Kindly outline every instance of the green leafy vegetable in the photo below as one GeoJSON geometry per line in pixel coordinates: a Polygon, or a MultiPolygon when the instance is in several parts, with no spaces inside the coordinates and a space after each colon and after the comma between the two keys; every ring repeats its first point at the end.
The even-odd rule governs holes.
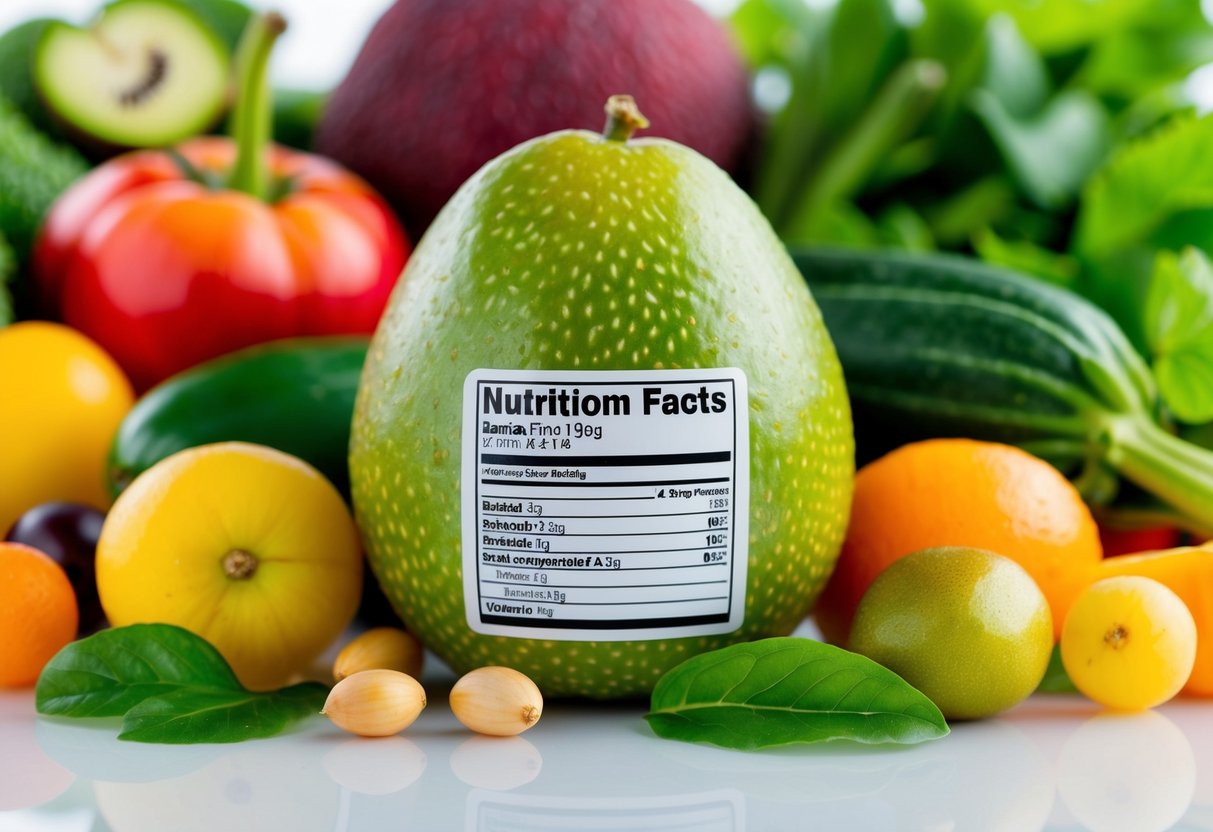
{"type": "Polygon", "coordinates": [[[52,203],[64,189],[87,170],[87,162],[69,146],[57,144],[35,129],[24,116],[5,99],[0,98],[0,233],[4,233],[17,256],[19,265],[26,262],[39,224],[52,203]]]}
{"type": "Polygon", "coordinates": [[[58,131],[49,113],[39,97],[33,79],[33,55],[38,42],[46,28],[53,22],[50,18],[30,19],[0,35],[0,93],[39,130],[51,135],[56,135],[58,131]]]}
{"type": "MultiPolygon", "coordinates": [[[[764,151],[764,163],[758,175],[756,199],[776,227],[781,226],[818,172],[822,171],[825,157],[840,146],[842,135],[851,132],[866,110],[867,104],[906,55],[906,32],[898,22],[888,0],[844,0],[829,9],[809,10],[793,0],[751,0],[740,7],[734,19],[740,40],[761,63],[756,66],[778,67],[792,79],[791,97],[776,118],[764,151]],[[771,40],[767,49],[757,45],[764,38],[771,40]]],[[[854,176],[848,170],[843,178],[850,181],[854,176]]],[[[817,199],[815,204],[826,204],[829,200],[817,199]]]]}
{"type": "Polygon", "coordinates": [[[863,743],[916,743],[945,736],[949,731],[941,712],[929,699],[891,671],[862,656],[809,639],[789,637],[739,644],[693,657],[667,672],[655,687],[647,720],[656,734],[665,738],[709,743],[725,747],[747,750],[842,739],[863,743]]]}
{"type": "Polygon", "coordinates": [[[1025,240],[1004,240],[988,228],[974,236],[973,244],[981,259],[993,265],[997,265],[1028,274],[1051,283],[1068,287],[1072,287],[1078,278],[1080,271],[1079,263],[1075,258],[1054,252],[1025,240]]]}
{"type": "Polygon", "coordinates": [[[1199,424],[1213,420],[1213,265],[1203,253],[1194,248],[1187,248],[1179,258],[1166,251],[1159,255],[1150,284],[1145,311],[1146,336],[1154,359],[1153,366],[1161,395],[1175,416],[1186,423],[1199,424]]]}
{"type": "Polygon", "coordinates": [[[1103,257],[1144,242],[1176,214],[1189,210],[1213,207],[1213,117],[1179,116],[1149,134],[1124,144],[1087,185],[1083,193],[1074,246],[1080,254],[1089,258],[1103,257]]]}
{"type": "Polygon", "coordinates": [[[1003,155],[1007,167],[1030,200],[1040,208],[1058,208],[1072,200],[1102,159],[1106,149],[1107,116],[1094,98],[1082,91],[1070,91],[1054,97],[1039,113],[1026,117],[1016,116],[991,92],[979,91],[974,94],[973,106],[1003,155]]]}
{"type": "Polygon", "coordinates": [[[974,8],[987,15],[1005,13],[1010,15],[1033,46],[1048,54],[1064,52],[1098,41],[1123,28],[1133,26],[1153,12],[1155,0],[1101,0],[1094,9],[1091,0],[1048,0],[1044,2],[1025,2],[1021,0],[970,0],[974,8]]]}
{"type": "Polygon", "coordinates": [[[1045,105],[1052,91],[1052,85],[1044,59],[1026,42],[1012,18],[1000,14],[990,19],[986,27],[987,51],[982,87],[1014,118],[1028,117],[1037,112],[1045,105]]]}
{"type": "Polygon", "coordinates": [[[37,712],[46,715],[73,717],[125,717],[119,739],[161,743],[232,742],[276,735],[293,722],[321,708],[328,690],[320,684],[301,684],[273,692],[250,692],[242,686],[223,657],[204,639],[180,627],[164,624],[138,624],[103,631],[64,647],[43,670],[35,691],[37,712]]]}
{"type": "MultiPolygon", "coordinates": [[[[755,175],[757,201],[785,243],[866,249],[953,250],[1067,287],[1103,309],[1119,326],[1132,349],[1151,360],[1159,392],[1149,406],[1163,407],[1180,422],[1213,421],[1213,349],[1203,321],[1207,283],[1179,264],[1178,252],[1194,247],[1213,259],[1213,115],[1201,117],[1213,54],[1213,23],[1196,0],[923,0],[909,4],[888,0],[837,0],[821,4],[796,0],[744,0],[731,22],[756,73],[780,77],[787,104],[767,103],[773,114],[755,175]]],[[[1080,480],[1092,500],[1114,499],[1116,471],[1140,470],[1143,460],[1113,450],[1111,467],[1087,463],[1080,480]]],[[[1148,452],[1181,468],[1204,468],[1190,447],[1162,438],[1170,429],[1148,452]]],[[[1093,422],[1089,439],[1061,456],[1102,459],[1109,442],[1093,422]]],[[[1133,502],[1133,491],[1121,488],[1111,508],[1118,510],[1133,502]]],[[[1213,520],[1209,512],[1187,510],[1188,524],[1213,520]]],[[[1175,495],[1187,487],[1158,484],[1175,495]]],[[[1039,450],[1059,459],[1054,444],[1039,450]]]]}

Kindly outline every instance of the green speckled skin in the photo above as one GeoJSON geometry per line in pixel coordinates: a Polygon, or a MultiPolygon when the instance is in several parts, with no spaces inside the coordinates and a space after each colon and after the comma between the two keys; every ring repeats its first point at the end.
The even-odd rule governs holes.
{"type": "Polygon", "coordinates": [[[408,627],[459,673],[486,664],[509,665],[531,676],[547,696],[621,697],[648,693],[665,670],[692,654],[737,641],[788,634],[804,617],[832,569],[848,519],[854,463],[851,419],[839,362],[807,287],[760,212],[721,170],[691,150],[663,140],[608,141],[591,133],[571,130],[536,139],[491,162],[463,186],[420,241],[374,338],[360,388],[352,431],[351,470],[355,508],[373,570],[408,627]],[[746,371],[750,393],[750,536],[745,621],[740,631],[722,636],[622,642],[573,642],[482,636],[466,626],[461,572],[460,475],[463,381],[476,368],[615,370],[736,366],[746,371]]]}

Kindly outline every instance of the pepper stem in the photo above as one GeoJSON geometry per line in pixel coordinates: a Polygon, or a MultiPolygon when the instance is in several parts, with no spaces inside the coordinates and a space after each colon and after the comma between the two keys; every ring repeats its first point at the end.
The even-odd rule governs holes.
{"type": "Polygon", "coordinates": [[[612,95],[608,99],[604,108],[607,118],[603,132],[603,136],[605,140],[624,142],[628,140],[636,130],[649,127],[649,122],[639,110],[633,97],[629,95],[612,95]]]}
{"type": "Polygon", "coordinates": [[[271,94],[268,75],[269,60],[275,41],[286,29],[286,19],[276,11],[254,16],[245,30],[236,53],[237,81],[237,99],[231,122],[230,133],[237,146],[237,156],[227,186],[260,199],[266,199],[269,176],[265,156],[271,133],[271,94]]]}

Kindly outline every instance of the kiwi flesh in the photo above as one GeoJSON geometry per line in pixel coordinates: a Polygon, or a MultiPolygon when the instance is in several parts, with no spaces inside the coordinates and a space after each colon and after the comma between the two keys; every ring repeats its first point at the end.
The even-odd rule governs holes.
{"type": "Polygon", "coordinates": [[[73,133],[83,139],[118,148],[167,146],[212,127],[221,117],[227,104],[231,61],[226,47],[216,34],[191,10],[170,0],[121,0],[108,6],[90,26],[82,28],[59,22],[47,25],[34,54],[34,84],[50,111],[73,133]]]}

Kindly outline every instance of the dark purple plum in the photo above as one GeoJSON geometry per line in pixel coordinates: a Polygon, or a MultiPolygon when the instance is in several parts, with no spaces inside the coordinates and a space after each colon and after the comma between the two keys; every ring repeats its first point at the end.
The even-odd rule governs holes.
{"type": "Polygon", "coordinates": [[[105,617],[99,600],[95,574],[95,552],[105,515],[92,507],[64,502],[52,502],[35,506],[21,515],[5,537],[5,541],[22,543],[37,549],[50,557],[64,569],[75,591],[79,607],[79,634],[91,633],[105,624],[105,617]]]}

